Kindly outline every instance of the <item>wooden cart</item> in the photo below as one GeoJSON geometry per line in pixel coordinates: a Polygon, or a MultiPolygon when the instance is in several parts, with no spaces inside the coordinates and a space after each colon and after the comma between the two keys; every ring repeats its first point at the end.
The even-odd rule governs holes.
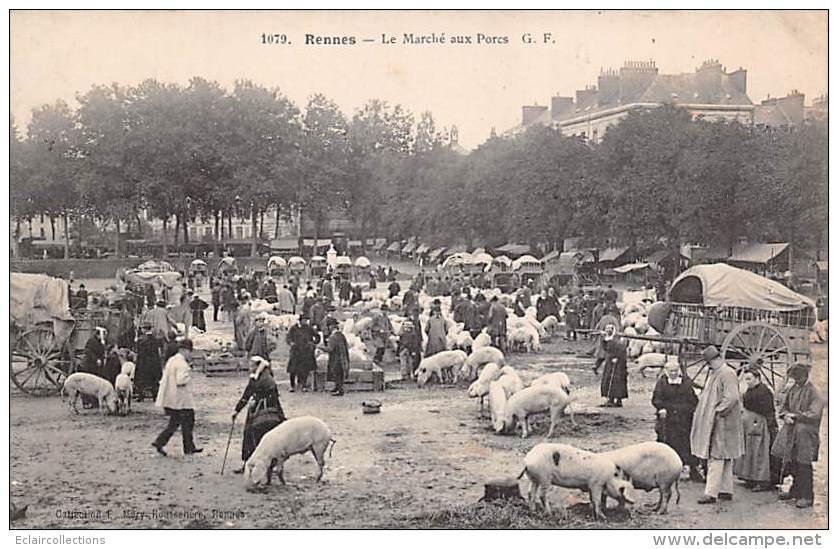
{"type": "Polygon", "coordinates": [[[686,375],[698,385],[703,387],[709,374],[709,367],[700,357],[701,350],[711,345],[716,346],[727,364],[733,366],[739,373],[748,366],[758,369],[766,382],[774,389],[783,380],[789,367],[796,362],[810,362],[809,333],[816,320],[815,304],[811,299],[796,293],[782,285],[753,273],[722,264],[696,266],[686,271],[674,281],[668,293],[667,302],[656,304],[649,313],[649,324],[659,332],[660,336],[629,336],[625,337],[665,342],[677,353],[686,375]]]}
{"type": "Polygon", "coordinates": [[[85,346],[96,327],[103,326],[108,322],[107,311],[75,310],[71,314],[68,301],[69,289],[65,281],[44,275],[11,273],[10,378],[13,384],[25,393],[36,396],[48,396],[59,392],[67,376],[75,372],[83,357],[85,346]]]}

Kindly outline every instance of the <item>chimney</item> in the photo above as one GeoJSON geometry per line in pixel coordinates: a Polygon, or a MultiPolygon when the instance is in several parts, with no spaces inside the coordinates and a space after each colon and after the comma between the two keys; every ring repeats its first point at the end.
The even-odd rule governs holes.
{"type": "Polygon", "coordinates": [[[585,90],[576,90],[576,110],[583,110],[589,107],[595,106],[597,103],[597,90],[595,86],[586,86],[585,90]]]}
{"type": "Polygon", "coordinates": [[[624,104],[631,103],[637,101],[654,81],[658,74],[658,69],[655,64],[655,61],[626,61],[619,72],[620,86],[620,96],[619,103],[624,104]]]}
{"type": "Polygon", "coordinates": [[[714,59],[709,59],[696,69],[695,74],[697,88],[701,97],[713,103],[720,101],[722,96],[721,87],[721,78],[723,71],[722,67],[718,60],[714,59]]]}
{"type": "Polygon", "coordinates": [[[546,113],[548,108],[547,106],[531,105],[526,105],[522,107],[522,126],[529,126],[545,113],[546,113]]]}
{"type": "Polygon", "coordinates": [[[728,75],[736,89],[743,94],[747,94],[747,71],[740,67],[739,69],[733,72],[728,75]]]}
{"type": "Polygon", "coordinates": [[[804,117],[804,103],[805,95],[793,89],[787,96],[776,100],[777,104],[782,110],[785,115],[789,120],[789,123],[793,125],[798,125],[802,124],[804,117]]]}
{"type": "Polygon", "coordinates": [[[553,120],[557,120],[563,115],[572,111],[574,106],[574,102],[573,97],[563,97],[557,94],[557,95],[551,98],[551,116],[553,120]]]}
{"type": "Polygon", "coordinates": [[[599,106],[616,104],[619,102],[620,94],[620,80],[619,73],[613,69],[608,69],[601,72],[598,78],[598,86],[599,90],[598,99],[599,106]]]}

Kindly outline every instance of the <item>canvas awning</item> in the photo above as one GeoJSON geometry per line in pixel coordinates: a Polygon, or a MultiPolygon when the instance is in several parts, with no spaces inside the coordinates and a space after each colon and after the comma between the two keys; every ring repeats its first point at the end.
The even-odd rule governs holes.
{"type": "Polygon", "coordinates": [[[374,244],[371,248],[375,251],[381,250],[386,244],[386,239],[376,239],[374,244]]]}
{"type": "Polygon", "coordinates": [[[495,249],[496,252],[507,255],[514,256],[519,256],[531,253],[531,249],[528,245],[520,244],[509,243],[495,249]]]}
{"type": "Polygon", "coordinates": [[[417,247],[415,243],[409,242],[401,251],[401,253],[406,254],[413,253],[416,248],[417,247]]]}
{"type": "Polygon", "coordinates": [[[815,263],[817,270],[823,273],[827,273],[828,271],[828,262],[826,261],[816,261],[815,263]]]}
{"type": "Polygon", "coordinates": [[[668,300],[674,302],[702,304],[706,306],[734,306],[775,311],[794,311],[808,307],[815,308],[815,303],[811,299],[795,292],[779,283],[751,272],[722,263],[698,265],[689,269],[676,278],[669,291],[668,300]]]}
{"type": "Polygon", "coordinates": [[[279,239],[275,239],[270,241],[270,249],[278,251],[287,251],[296,250],[298,247],[298,238],[281,238],[279,239]]]}
{"type": "Polygon", "coordinates": [[[427,253],[430,249],[430,247],[426,244],[420,244],[415,251],[416,254],[422,254],[427,253]]]}
{"type": "MultiPolygon", "coordinates": [[[[332,239],[317,239],[317,246],[318,248],[327,246],[332,244],[332,239]]],[[[303,242],[304,246],[315,246],[315,239],[304,239],[303,242]]]]}
{"type": "Polygon", "coordinates": [[[601,250],[599,256],[599,262],[615,262],[622,258],[628,251],[629,247],[625,246],[626,247],[612,247],[601,250]]]}
{"type": "Polygon", "coordinates": [[[391,252],[399,252],[401,248],[401,246],[400,242],[396,241],[394,242],[393,242],[387,247],[386,251],[391,252]]]}
{"type": "Polygon", "coordinates": [[[437,260],[445,251],[446,249],[445,247],[441,247],[432,251],[429,256],[429,260],[433,261],[437,260]]]}
{"type": "Polygon", "coordinates": [[[635,271],[641,270],[649,267],[649,263],[641,262],[639,263],[631,263],[616,267],[613,268],[613,271],[620,274],[624,274],[635,271]]]}
{"type": "Polygon", "coordinates": [[[742,244],[734,247],[733,252],[727,260],[733,262],[760,264],[767,264],[776,258],[788,248],[789,243],[752,243],[748,244],[742,244]]]}

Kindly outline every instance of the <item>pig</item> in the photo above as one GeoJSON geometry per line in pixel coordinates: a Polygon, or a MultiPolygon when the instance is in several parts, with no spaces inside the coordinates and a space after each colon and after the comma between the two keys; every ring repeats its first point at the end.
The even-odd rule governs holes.
{"type": "Polygon", "coordinates": [[[467,393],[470,398],[480,398],[480,411],[482,416],[483,411],[484,397],[489,393],[489,384],[497,379],[501,367],[494,363],[488,363],[483,368],[479,375],[477,380],[473,382],[468,389],[467,393]]]}
{"type": "Polygon", "coordinates": [[[460,350],[453,350],[449,351],[443,351],[429,357],[422,359],[417,368],[415,374],[418,386],[421,387],[425,385],[434,374],[442,384],[446,378],[446,375],[450,375],[456,382],[456,368],[460,367],[467,361],[467,356],[465,352],[460,350]]]}
{"type": "Polygon", "coordinates": [[[559,320],[553,315],[549,315],[541,321],[542,328],[547,334],[551,335],[555,335],[559,328],[559,320]]]}
{"type": "Polygon", "coordinates": [[[122,415],[126,415],[130,412],[133,393],[133,381],[135,370],[135,364],[132,362],[123,362],[121,369],[121,373],[117,375],[115,382],[115,387],[117,398],[117,403],[116,412],[122,415]]]}
{"type": "Polygon", "coordinates": [[[502,432],[504,427],[504,414],[505,406],[508,400],[506,392],[506,388],[501,380],[493,381],[489,384],[489,404],[492,426],[496,432],[502,432]]]}
{"type": "Polygon", "coordinates": [[[470,353],[473,347],[473,340],[469,332],[464,331],[457,333],[453,340],[453,349],[458,349],[470,353]]]}
{"type": "Polygon", "coordinates": [[[100,412],[104,414],[106,410],[111,413],[115,413],[117,406],[117,397],[116,392],[110,382],[104,379],[92,374],[81,372],[76,372],[67,377],[62,388],[61,395],[70,397],[70,405],[74,412],[78,415],[77,402],[81,395],[86,395],[97,398],[99,406],[100,412]]]}
{"type": "Polygon", "coordinates": [[[524,388],[524,384],[515,369],[509,366],[504,366],[498,373],[497,381],[500,381],[504,388],[507,399],[524,388]]]}
{"type": "MultiPolygon", "coordinates": [[[[563,412],[571,401],[571,397],[559,387],[551,384],[545,384],[520,390],[510,397],[506,404],[502,431],[507,431],[513,429],[517,421],[521,423],[522,438],[526,438],[529,434],[530,429],[529,422],[529,416],[540,413],[549,412],[551,420],[547,438],[553,437],[555,427],[563,412]]],[[[572,425],[577,426],[571,410],[570,416],[572,425]]]]}
{"type": "Polygon", "coordinates": [[[539,443],[524,458],[524,469],[517,478],[521,478],[526,474],[531,484],[528,496],[531,511],[535,512],[538,502],[546,513],[553,513],[546,493],[551,485],[580,489],[590,494],[594,519],[605,519],[604,510],[604,496],[610,496],[622,504],[625,502],[634,503],[630,498],[631,482],[627,480],[622,470],[612,461],[601,454],[596,454],[564,444],[548,443],[539,443]]]}
{"type": "Polygon", "coordinates": [[[525,327],[520,327],[512,330],[508,333],[507,340],[509,347],[529,353],[540,349],[540,343],[538,335],[532,328],[528,329],[525,327]]]}
{"type": "Polygon", "coordinates": [[[682,461],[675,450],[666,444],[652,441],[648,441],[628,446],[620,449],[597,454],[609,459],[622,469],[634,487],[648,492],[658,487],[659,492],[659,499],[652,509],[662,515],[667,513],[673,486],[677,495],[676,504],[680,502],[680,492],[678,484],[683,465],[682,461]]]}
{"type": "Polygon", "coordinates": [[[472,345],[472,352],[473,352],[481,348],[491,346],[491,337],[484,331],[477,335],[474,339],[472,345]]]}
{"type": "Polygon", "coordinates": [[[484,347],[472,352],[462,366],[459,375],[455,380],[455,382],[460,378],[470,381],[476,379],[479,367],[486,363],[493,362],[499,365],[505,365],[505,359],[503,353],[498,349],[494,347],[484,347]]]}
{"type": "Polygon", "coordinates": [[[284,486],[285,482],[283,472],[284,463],[290,456],[311,451],[318,465],[317,483],[322,479],[326,450],[330,443],[334,446],[335,441],[328,426],[321,419],[310,416],[304,416],[287,420],[275,427],[263,436],[254,452],[245,464],[244,481],[248,489],[261,487],[263,480],[266,486],[270,484],[274,467],[278,466],[279,480],[284,486]]]}
{"type": "Polygon", "coordinates": [[[560,387],[569,395],[572,388],[572,383],[568,375],[562,372],[554,372],[552,373],[543,375],[535,379],[531,384],[531,386],[535,386],[553,384],[560,387]]]}
{"type": "Polygon", "coordinates": [[[669,359],[667,355],[655,352],[641,354],[642,355],[636,360],[640,370],[638,370],[642,377],[645,377],[645,370],[651,368],[663,368],[669,359]]]}

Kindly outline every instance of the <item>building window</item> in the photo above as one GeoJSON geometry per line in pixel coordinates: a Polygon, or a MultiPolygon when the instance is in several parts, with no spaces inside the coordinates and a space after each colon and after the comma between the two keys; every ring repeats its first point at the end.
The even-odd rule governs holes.
{"type": "Polygon", "coordinates": [[[208,226],[206,228],[205,226],[203,232],[204,236],[211,236],[212,234],[212,228],[208,226]]]}
{"type": "Polygon", "coordinates": [[[243,237],[243,227],[241,226],[237,226],[235,227],[236,231],[236,238],[238,239],[242,239],[243,237]]]}
{"type": "Polygon", "coordinates": [[[194,226],[189,229],[190,238],[195,239],[199,238],[198,237],[198,229],[194,226]]]}

